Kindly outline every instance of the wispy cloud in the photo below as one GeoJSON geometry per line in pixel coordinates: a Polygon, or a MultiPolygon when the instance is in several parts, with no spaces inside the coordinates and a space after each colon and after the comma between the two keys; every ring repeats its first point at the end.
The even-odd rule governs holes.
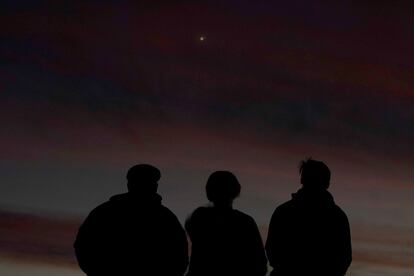
{"type": "MultiPolygon", "coordinates": [[[[76,267],[72,244],[81,220],[72,218],[59,218],[18,213],[5,211],[0,211],[0,242],[1,248],[0,255],[4,262],[10,261],[21,263],[23,268],[26,264],[42,264],[46,267],[51,266],[76,267]]],[[[353,263],[348,275],[361,276],[366,276],[376,269],[382,271],[380,275],[395,275],[397,271],[408,272],[414,272],[414,241],[411,234],[412,230],[388,226],[376,227],[366,224],[364,225],[352,225],[353,247],[353,263]]],[[[267,235],[267,227],[261,227],[264,241],[267,235]]]]}

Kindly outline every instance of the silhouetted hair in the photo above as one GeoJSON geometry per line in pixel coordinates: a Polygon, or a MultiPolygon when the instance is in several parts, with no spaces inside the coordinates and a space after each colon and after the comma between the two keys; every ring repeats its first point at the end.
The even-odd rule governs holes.
{"type": "Polygon", "coordinates": [[[330,182],[331,173],[330,170],[326,164],[320,161],[314,160],[310,158],[309,159],[301,161],[299,168],[299,172],[301,176],[301,182],[304,187],[312,189],[328,189],[330,182]]]}
{"type": "Polygon", "coordinates": [[[224,203],[233,201],[240,194],[241,186],[238,181],[235,175],[228,171],[216,171],[209,176],[206,186],[206,191],[208,200],[214,203],[224,203]]]}
{"type": "Polygon", "coordinates": [[[161,177],[161,174],[158,168],[148,164],[139,164],[130,168],[127,173],[128,187],[129,192],[150,193],[156,193],[158,186],[158,182],[161,177]]]}

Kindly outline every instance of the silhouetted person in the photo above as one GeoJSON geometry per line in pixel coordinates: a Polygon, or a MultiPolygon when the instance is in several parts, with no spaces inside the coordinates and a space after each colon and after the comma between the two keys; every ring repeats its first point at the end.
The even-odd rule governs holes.
{"type": "Polygon", "coordinates": [[[300,171],[302,188],[296,193],[292,194],[292,199],[276,208],[270,222],[266,250],[270,265],[273,267],[272,276],[290,276],[307,275],[340,276],[345,274],[352,260],[350,232],[347,216],[335,203],[332,196],[327,190],[329,186],[331,173],[328,167],[322,162],[310,159],[301,162],[300,171]]]}
{"type": "Polygon", "coordinates": [[[92,210],[80,228],[74,244],[76,256],[80,267],[88,276],[97,276],[106,275],[121,276],[125,275],[144,276],[154,275],[159,276],[183,276],[188,263],[188,246],[185,231],[173,213],[161,204],[161,197],[157,194],[158,182],[161,176],[160,171],[151,165],[141,164],[131,167],[127,174],[129,192],[113,196],[106,202],[92,210]]]}
{"type": "Polygon", "coordinates": [[[225,171],[217,171],[210,175],[206,186],[207,198],[213,203],[213,207],[200,207],[194,211],[186,223],[186,229],[192,242],[192,251],[189,268],[188,276],[230,276],[234,275],[261,276],[265,275],[267,270],[267,262],[261,237],[257,226],[253,218],[239,211],[232,208],[232,202],[239,195],[241,187],[237,179],[231,172],[225,171]]]}

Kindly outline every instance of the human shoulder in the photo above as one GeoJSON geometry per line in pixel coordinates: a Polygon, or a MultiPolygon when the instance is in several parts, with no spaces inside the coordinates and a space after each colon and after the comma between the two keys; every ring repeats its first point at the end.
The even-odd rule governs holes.
{"type": "Polygon", "coordinates": [[[202,217],[209,216],[212,212],[212,208],[210,207],[206,207],[202,206],[195,209],[191,214],[189,219],[196,219],[200,217],[202,217]]]}
{"type": "Polygon", "coordinates": [[[90,212],[88,216],[89,217],[94,217],[99,216],[106,213],[113,208],[113,203],[109,201],[106,201],[97,206],[93,209],[90,212]]]}
{"type": "Polygon", "coordinates": [[[191,235],[195,229],[203,228],[202,225],[204,225],[206,222],[205,218],[211,215],[209,215],[210,211],[211,208],[205,207],[199,207],[193,211],[188,217],[185,222],[185,227],[186,229],[189,233],[191,235]]]}
{"type": "Polygon", "coordinates": [[[348,218],[346,214],[342,209],[342,208],[335,204],[334,205],[332,209],[335,214],[335,216],[344,221],[348,221],[348,218]]]}
{"type": "Polygon", "coordinates": [[[249,215],[239,210],[235,209],[234,208],[234,212],[236,216],[240,219],[247,221],[251,223],[255,223],[255,221],[252,216],[249,215]]]}
{"type": "Polygon", "coordinates": [[[292,200],[289,200],[279,205],[275,208],[275,212],[284,212],[289,211],[294,208],[295,208],[296,204],[294,200],[290,199],[292,200]]]}
{"type": "Polygon", "coordinates": [[[112,213],[111,208],[111,203],[108,201],[99,205],[90,211],[90,212],[86,217],[79,229],[79,233],[82,235],[91,232],[89,231],[94,231],[94,229],[102,227],[106,224],[109,219],[110,221],[112,216],[111,213],[112,213]]]}
{"type": "Polygon", "coordinates": [[[100,204],[91,211],[90,212],[87,219],[93,219],[91,220],[99,219],[103,217],[106,217],[107,219],[112,218],[123,212],[128,209],[128,205],[126,204],[128,201],[128,195],[129,194],[125,193],[123,194],[119,194],[112,196],[106,201],[100,204]]]}
{"type": "Polygon", "coordinates": [[[163,205],[159,205],[158,207],[160,212],[165,216],[166,216],[172,219],[177,219],[177,216],[167,207],[163,205]]]}
{"type": "Polygon", "coordinates": [[[271,218],[271,223],[282,220],[287,219],[294,211],[296,209],[296,205],[295,201],[291,199],[277,206],[274,211],[271,218]]]}

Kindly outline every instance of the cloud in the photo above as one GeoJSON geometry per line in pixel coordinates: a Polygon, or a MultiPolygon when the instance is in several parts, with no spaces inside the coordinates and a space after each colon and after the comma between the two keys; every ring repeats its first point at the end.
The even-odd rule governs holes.
{"type": "MultiPolygon", "coordinates": [[[[69,267],[76,267],[72,245],[77,229],[81,222],[79,218],[59,218],[11,212],[2,210],[0,214],[0,241],[1,249],[0,253],[2,257],[9,256],[4,260],[15,260],[23,265],[29,263],[42,263],[46,265],[69,267]]],[[[414,256],[412,249],[413,240],[411,235],[412,229],[406,229],[390,227],[377,227],[367,224],[362,225],[352,225],[353,246],[354,250],[352,264],[349,273],[362,276],[369,275],[370,271],[381,268],[383,275],[394,275],[393,272],[398,271],[406,272],[414,270],[413,262],[414,256]],[[372,235],[373,231],[377,234],[372,235]]],[[[267,228],[262,226],[261,231],[265,240],[267,228]]]]}
{"type": "Polygon", "coordinates": [[[51,264],[57,265],[74,266],[76,262],[74,258],[74,254],[72,249],[72,245],[79,222],[79,220],[73,219],[58,219],[4,211],[0,211],[0,227],[1,235],[0,242],[1,246],[0,255],[4,258],[14,259],[23,262],[45,262],[51,264]]]}

